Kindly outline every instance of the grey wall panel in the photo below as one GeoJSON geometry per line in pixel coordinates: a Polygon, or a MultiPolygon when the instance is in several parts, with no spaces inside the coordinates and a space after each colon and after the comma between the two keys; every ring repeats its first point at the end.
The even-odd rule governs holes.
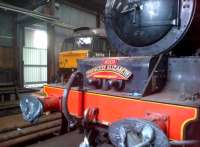
{"type": "Polygon", "coordinates": [[[14,69],[15,67],[15,63],[14,59],[15,61],[14,52],[14,48],[4,48],[0,47],[0,68],[5,69],[14,69]]]}
{"type": "MultiPolygon", "coordinates": [[[[84,27],[96,28],[96,15],[95,15],[91,13],[86,12],[82,10],[74,8],[70,6],[64,5],[60,5],[60,7],[56,9],[56,17],[57,17],[62,21],[67,24],[74,26],[75,28],[84,27]]],[[[56,35],[60,36],[64,36],[67,37],[72,35],[73,34],[73,30],[60,28],[56,27],[56,35]]]]}
{"type": "MultiPolygon", "coordinates": [[[[59,19],[67,24],[74,26],[76,28],[83,27],[96,28],[96,15],[92,13],[86,12],[82,10],[66,5],[63,5],[63,4],[59,6],[60,7],[56,9],[56,17],[60,18],[59,19]]],[[[56,53],[56,65],[58,65],[58,55],[61,49],[62,43],[65,38],[72,36],[73,32],[73,30],[65,29],[56,27],[56,46],[55,45],[56,50],[55,55],[56,53]]]]}
{"type": "Polygon", "coordinates": [[[74,8],[70,6],[64,5],[60,5],[60,7],[58,8],[56,12],[56,16],[58,17],[67,24],[69,24],[73,26],[80,27],[84,26],[91,27],[95,28],[96,26],[96,15],[92,14],[76,8],[74,8]]]}
{"type": "Polygon", "coordinates": [[[14,21],[14,15],[5,11],[0,10],[0,69],[10,69],[14,70],[15,66],[15,59],[14,55],[15,51],[14,43],[13,38],[14,40],[14,29],[15,25],[14,21]]]}
{"type": "Polygon", "coordinates": [[[0,9],[0,29],[1,27],[0,32],[0,46],[3,47],[12,47],[13,45],[13,40],[14,32],[13,34],[14,28],[14,15],[13,15],[9,13],[4,12],[6,11],[1,11],[0,9]]]}

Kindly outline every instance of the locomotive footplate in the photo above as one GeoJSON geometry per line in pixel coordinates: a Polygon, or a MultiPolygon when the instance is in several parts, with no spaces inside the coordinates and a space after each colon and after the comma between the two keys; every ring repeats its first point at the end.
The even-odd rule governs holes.
{"type": "MultiPolygon", "coordinates": [[[[199,139],[199,131],[198,131],[200,127],[199,122],[199,107],[190,106],[185,103],[185,105],[176,104],[172,104],[175,96],[172,94],[165,98],[163,96],[163,101],[172,99],[172,102],[159,102],[156,100],[162,99],[161,93],[150,96],[139,98],[140,97],[126,96],[122,93],[108,94],[108,92],[103,93],[103,91],[95,90],[80,90],[74,87],[70,91],[68,99],[68,109],[70,113],[73,117],[81,119],[84,118],[84,113],[89,109],[98,109],[98,114],[93,123],[99,126],[98,124],[102,124],[106,126],[109,126],[114,123],[127,118],[135,118],[147,120],[153,122],[159,126],[170,140],[177,141],[192,140],[199,139]]],[[[44,91],[48,98],[49,99],[62,96],[65,89],[61,86],[44,86],[44,91]]]]}

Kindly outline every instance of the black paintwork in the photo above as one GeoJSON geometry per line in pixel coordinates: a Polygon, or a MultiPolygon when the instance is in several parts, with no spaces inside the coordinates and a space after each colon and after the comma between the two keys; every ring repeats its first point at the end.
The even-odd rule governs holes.
{"type": "Polygon", "coordinates": [[[150,0],[152,1],[144,0],[111,0],[107,2],[105,12],[106,14],[105,23],[108,39],[109,39],[114,48],[118,49],[121,54],[127,56],[134,56],[157,55],[161,53],[170,51],[172,48],[176,47],[179,54],[183,53],[185,55],[185,49],[187,54],[187,55],[191,55],[196,49],[200,47],[199,40],[196,36],[197,32],[200,32],[197,26],[200,24],[199,17],[200,12],[199,5],[199,1],[197,0],[184,1],[180,0],[150,0]],[[124,9],[129,10],[134,8],[136,9],[126,13],[122,13],[124,9]]]}
{"type": "Polygon", "coordinates": [[[107,90],[101,89],[97,89],[94,87],[88,85],[87,80],[85,76],[85,72],[89,69],[102,63],[105,59],[95,58],[84,60],[79,62],[79,69],[84,75],[84,90],[95,93],[110,95],[131,98],[162,103],[165,103],[179,105],[195,107],[200,107],[200,93],[199,95],[200,89],[200,58],[198,57],[169,58],[163,57],[158,68],[154,74],[154,78],[157,77],[156,83],[151,80],[150,85],[155,85],[148,87],[147,93],[146,91],[145,96],[141,96],[142,91],[149,76],[157,60],[157,57],[144,56],[144,57],[119,58],[119,64],[127,68],[132,71],[134,75],[133,78],[125,82],[126,86],[122,91],[116,91],[113,89],[107,90]],[[133,95],[138,92],[139,95],[133,95]],[[157,85],[158,89],[154,89],[157,85]]]}
{"type": "MultiPolygon", "coordinates": [[[[132,72],[133,76],[127,81],[125,81],[125,87],[121,91],[129,93],[131,93],[134,95],[143,95],[143,91],[146,84],[151,73],[158,58],[159,57],[146,56],[141,57],[119,58],[118,63],[120,65],[126,68],[132,72]]],[[[145,95],[148,95],[158,91],[163,88],[164,84],[165,86],[167,67],[167,61],[165,57],[163,57],[158,67],[154,73],[149,85],[146,91],[145,90],[145,95]]],[[[91,58],[89,59],[83,60],[79,62],[79,70],[83,73],[85,78],[84,81],[84,87],[88,89],[96,89],[96,87],[89,84],[85,74],[87,71],[96,66],[101,65],[106,58],[91,58]]],[[[116,91],[113,86],[113,88],[109,90],[116,91]]]]}

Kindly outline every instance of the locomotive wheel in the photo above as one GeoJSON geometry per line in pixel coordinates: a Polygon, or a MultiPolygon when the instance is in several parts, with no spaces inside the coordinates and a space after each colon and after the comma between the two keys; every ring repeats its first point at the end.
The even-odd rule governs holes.
{"type": "Polygon", "coordinates": [[[112,124],[109,128],[109,136],[110,140],[114,146],[119,147],[161,147],[159,146],[165,147],[169,147],[170,145],[168,139],[161,129],[159,129],[156,125],[151,122],[145,120],[135,119],[126,119],[112,124]]]}

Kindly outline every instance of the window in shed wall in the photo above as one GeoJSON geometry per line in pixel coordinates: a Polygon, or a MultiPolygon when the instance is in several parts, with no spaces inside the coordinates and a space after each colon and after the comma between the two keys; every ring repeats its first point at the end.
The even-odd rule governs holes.
{"type": "Polygon", "coordinates": [[[24,81],[25,87],[36,87],[44,85],[46,82],[47,84],[47,32],[44,30],[35,29],[29,28],[25,28],[25,45],[23,49],[23,53],[24,69],[24,81]]]}

